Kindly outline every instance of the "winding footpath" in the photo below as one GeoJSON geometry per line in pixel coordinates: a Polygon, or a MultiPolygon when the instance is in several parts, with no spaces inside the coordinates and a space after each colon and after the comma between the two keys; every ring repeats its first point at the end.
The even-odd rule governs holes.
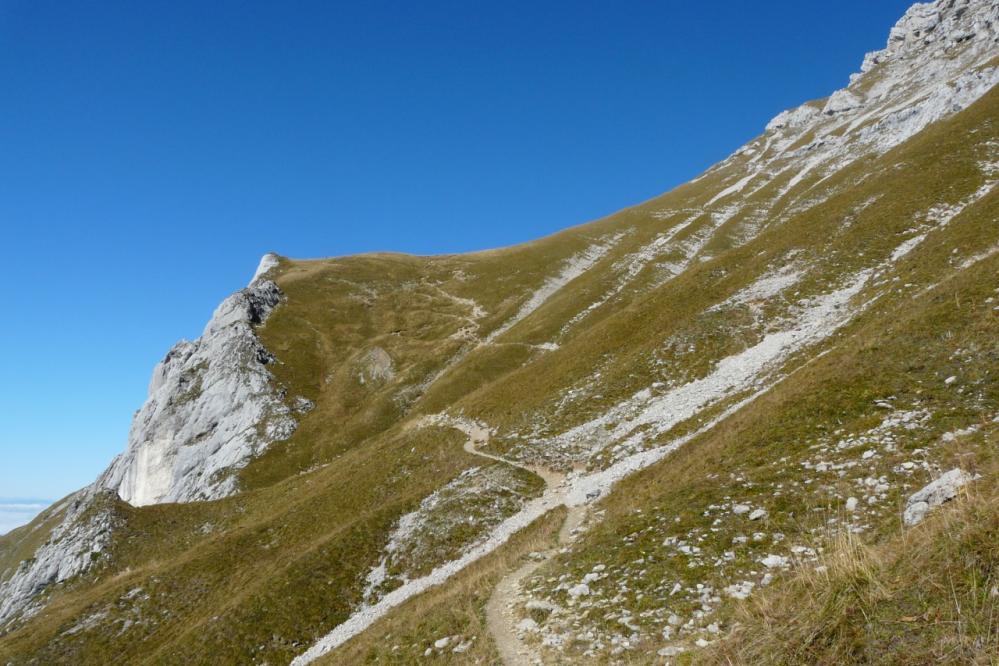
{"type": "MultiPolygon", "coordinates": [[[[486,620],[488,629],[506,666],[528,666],[539,662],[539,658],[521,638],[521,634],[518,630],[518,619],[515,608],[519,598],[521,582],[557,553],[559,549],[574,541],[586,514],[586,506],[571,506],[559,532],[557,547],[533,555],[532,559],[506,576],[498,583],[486,605],[486,620]]],[[[480,424],[471,421],[451,424],[469,436],[463,448],[468,453],[520,468],[535,474],[545,481],[547,493],[551,492],[562,504],[566,503],[565,490],[565,475],[545,467],[525,465],[494,455],[482,452],[479,447],[488,444],[489,430],[480,424]]]]}
{"type": "MultiPolygon", "coordinates": [[[[305,666],[327,654],[361,633],[398,606],[427,590],[443,583],[476,561],[494,551],[508,541],[512,536],[552,510],[564,505],[570,508],[569,516],[560,530],[559,543],[568,542],[580,522],[585,510],[581,502],[573,507],[571,490],[574,486],[566,482],[565,476],[546,468],[529,466],[479,451],[478,447],[488,443],[489,431],[485,426],[468,420],[451,418],[440,415],[415,421],[411,427],[431,425],[450,426],[466,434],[468,438],[463,449],[474,455],[514,466],[539,475],[546,482],[546,489],[541,496],[527,502],[519,512],[507,518],[495,528],[487,539],[465,552],[461,557],[441,565],[425,576],[410,581],[390,592],[373,605],[360,609],[292,661],[291,666],[305,666]]],[[[488,623],[507,664],[532,663],[524,660],[521,651],[526,649],[517,638],[508,613],[498,612],[488,623]]],[[[499,609],[505,608],[513,596],[495,593],[489,603],[495,603],[499,609]]],[[[512,584],[507,580],[521,573],[519,569],[500,582],[515,595],[517,579],[512,584]]]]}
{"type": "MultiPolygon", "coordinates": [[[[461,557],[442,564],[427,575],[410,581],[388,593],[373,605],[359,609],[291,662],[292,666],[304,666],[327,654],[367,629],[393,609],[429,589],[441,584],[506,543],[512,536],[552,510],[564,505],[570,512],[559,534],[559,545],[571,542],[588,504],[596,498],[608,492],[617,481],[661,460],[667,455],[708,430],[769,390],[779,379],[758,388],[755,392],[724,410],[700,428],[659,447],[637,452],[604,469],[585,474],[575,474],[564,477],[550,470],[522,465],[478,450],[478,445],[488,441],[489,433],[485,427],[467,420],[452,419],[442,414],[414,423],[413,427],[432,424],[453,427],[467,434],[466,450],[476,455],[516,466],[540,474],[548,486],[542,496],[528,501],[519,512],[507,518],[494,528],[487,539],[468,550],[461,557]]],[[[533,570],[530,563],[501,581],[491,600],[493,618],[488,625],[507,664],[530,664],[529,650],[517,637],[512,623],[510,607],[514,602],[519,582],[533,570]]],[[[549,550],[545,557],[549,558],[553,552],[549,550]]]]}

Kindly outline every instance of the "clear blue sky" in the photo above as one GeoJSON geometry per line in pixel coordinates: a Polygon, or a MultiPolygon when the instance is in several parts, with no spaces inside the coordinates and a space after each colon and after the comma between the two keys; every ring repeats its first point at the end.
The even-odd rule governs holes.
{"type": "Polygon", "coordinates": [[[727,2],[270,2],[132,2],[3,0],[0,9],[0,205],[6,281],[0,333],[0,496],[58,497],[91,481],[125,445],[131,415],[142,403],[150,370],[177,338],[197,336],[218,301],[247,282],[260,255],[270,250],[298,258],[377,250],[436,254],[511,244],[608,214],[689,179],[755,135],[776,112],[843,87],[866,51],[882,47],[890,27],[910,3],[891,0],[727,2]]]}

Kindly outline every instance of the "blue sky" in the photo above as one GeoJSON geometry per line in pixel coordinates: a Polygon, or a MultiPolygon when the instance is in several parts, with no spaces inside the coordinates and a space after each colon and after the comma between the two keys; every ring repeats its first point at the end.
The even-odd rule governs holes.
{"type": "Polygon", "coordinates": [[[0,370],[0,495],[56,498],[91,481],[125,445],[131,415],[142,403],[151,369],[178,337],[196,337],[218,302],[248,281],[260,255],[269,250],[299,258],[382,250],[437,253],[478,249],[528,240],[644,200],[694,176],[754,136],[777,112],[842,87],[868,50],[882,47],[889,28],[910,3],[885,0],[730,2],[317,2],[123,2],[6,0],[0,6],[0,210],[7,281],[0,339],[5,355],[0,370]]]}

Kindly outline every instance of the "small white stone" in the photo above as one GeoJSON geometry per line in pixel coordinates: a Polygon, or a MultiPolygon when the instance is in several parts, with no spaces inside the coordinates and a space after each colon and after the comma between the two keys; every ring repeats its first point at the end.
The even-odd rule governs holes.
{"type": "Polygon", "coordinates": [[[683,653],[686,650],[682,647],[676,646],[670,646],[659,649],[657,653],[658,656],[667,657],[671,657],[676,656],[683,653]]]}
{"type": "Polygon", "coordinates": [[[518,623],[517,627],[519,631],[524,632],[536,632],[538,629],[538,625],[533,619],[529,618],[524,618],[518,623]]]}
{"type": "Polygon", "coordinates": [[[768,568],[783,568],[787,566],[789,561],[787,557],[773,554],[771,554],[760,560],[763,565],[768,568]]]}

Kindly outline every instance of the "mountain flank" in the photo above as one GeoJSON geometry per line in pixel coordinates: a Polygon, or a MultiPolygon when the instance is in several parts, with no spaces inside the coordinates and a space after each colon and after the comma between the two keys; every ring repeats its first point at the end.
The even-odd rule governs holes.
{"type": "Polygon", "coordinates": [[[688,184],[613,215],[524,245],[470,254],[421,257],[387,253],[307,261],[266,254],[250,284],[221,304],[198,340],[179,342],[156,368],[123,452],[94,484],[62,500],[0,540],[0,663],[509,664],[532,663],[990,663],[999,652],[999,520],[996,448],[999,436],[999,0],[940,0],[914,5],[890,31],[886,49],[867,55],[845,89],[777,115],[759,136],[688,184]]]}

